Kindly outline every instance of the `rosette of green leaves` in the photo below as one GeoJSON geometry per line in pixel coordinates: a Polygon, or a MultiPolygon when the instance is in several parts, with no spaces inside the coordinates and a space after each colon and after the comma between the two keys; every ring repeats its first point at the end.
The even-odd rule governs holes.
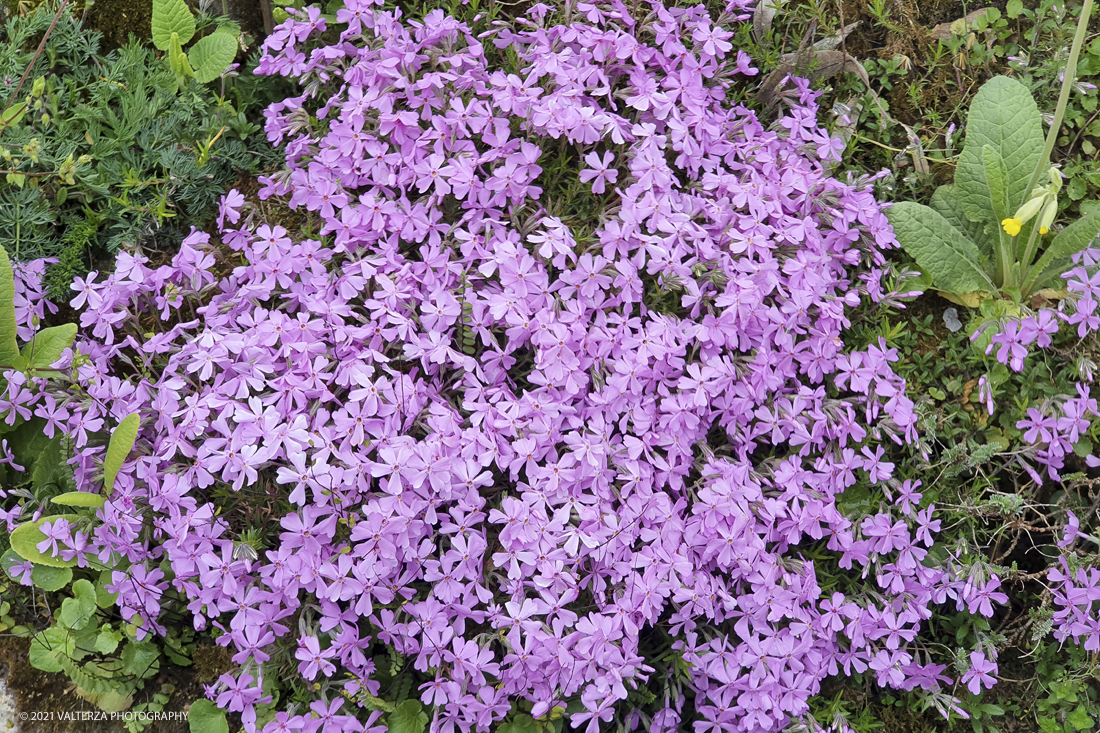
{"type": "Polygon", "coordinates": [[[958,160],[954,183],[938,188],[928,206],[912,202],[896,203],[886,212],[901,247],[914,258],[924,274],[925,282],[950,301],[974,308],[986,300],[995,298],[1011,301],[994,310],[1015,310],[1037,293],[1051,299],[1064,296],[1059,279],[1070,263],[1070,257],[1088,246],[1100,231],[1100,207],[1060,231],[1045,236],[1038,233],[1038,217],[1026,222],[1017,236],[1010,236],[1001,225],[1032,196],[1028,186],[1043,157],[1044,143],[1041,115],[1028,88],[1008,77],[994,77],[980,88],[969,110],[965,147],[958,160]],[[1033,263],[1038,243],[1048,238],[1042,255],[1033,263]]]}

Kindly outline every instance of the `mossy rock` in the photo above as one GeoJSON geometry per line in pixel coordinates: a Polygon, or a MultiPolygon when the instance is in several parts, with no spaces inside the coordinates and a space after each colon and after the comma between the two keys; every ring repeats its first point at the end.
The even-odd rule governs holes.
{"type": "Polygon", "coordinates": [[[105,52],[123,46],[131,34],[142,40],[151,39],[152,0],[97,0],[89,12],[87,21],[90,26],[102,33],[101,50],[105,52]]]}

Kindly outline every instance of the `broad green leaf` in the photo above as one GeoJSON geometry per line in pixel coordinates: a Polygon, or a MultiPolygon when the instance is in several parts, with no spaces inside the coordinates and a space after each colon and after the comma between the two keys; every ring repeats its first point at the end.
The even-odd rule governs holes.
{"type": "Polygon", "coordinates": [[[94,646],[95,650],[100,653],[106,655],[114,653],[123,637],[122,633],[108,626],[102,626],[99,630],[94,646]]]}
{"type": "Polygon", "coordinates": [[[105,691],[84,696],[101,710],[108,713],[120,713],[129,709],[133,704],[133,694],[123,695],[115,689],[109,689],[105,691]]]}
{"type": "Polygon", "coordinates": [[[0,366],[11,366],[19,355],[19,351],[16,338],[17,325],[15,316],[14,301],[15,292],[13,274],[9,257],[5,249],[0,245],[0,366]]]}
{"type": "Polygon", "coordinates": [[[66,567],[53,567],[41,564],[36,564],[31,575],[31,579],[35,586],[47,592],[54,592],[66,587],[72,579],[72,572],[70,568],[66,567]]]}
{"type": "Polygon", "coordinates": [[[138,642],[130,641],[124,648],[121,656],[123,673],[141,678],[148,677],[151,672],[158,668],[159,650],[154,643],[147,641],[138,642]]]}
{"type": "Polygon", "coordinates": [[[27,358],[31,367],[41,369],[46,368],[59,359],[64,351],[72,346],[77,332],[77,324],[70,323],[40,330],[35,335],[32,341],[24,345],[21,355],[27,358]]]}
{"type": "Polygon", "coordinates": [[[98,619],[85,622],[80,628],[70,629],[70,633],[73,635],[76,648],[73,657],[74,660],[80,660],[92,654],[94,649],[98,634],[97,623],[98,619]]]}
{"type": "Polygon", "coordinates": [[[75,641],[65,629],[54,626],[34,636],[31,642],[29,653],[29,660],[32,666],[44,672],[61,672],[62,668],[55,658],[60,655],[71,656],[75,649],[75,641]]]}
{"type": "Polygon", "coordinates": [[[1099,205],[1057,234],[1032,269],[1033,276],[1028,277],[1033,285],[1046,284],[1051,277],[1059,275],[1069,267],[1068,258],[1088,247],[1100,232],[1100,207],[1099,205]]]}
{"type": "Polygon", "coordinates": [[[74,514],[44,516],[36,521],[23,523],[13,531],[10,536],[11,547],[23,558],[36,564],[56,568],[67,568],[77,565],[76,560],[67,561],[44,554],[38,551],[37,544],[47,539],[41,531],[40,527],[47,522],[52,522],[62,518],[75,522],[79,517],[74,514]]]}
{"type": "MultiPolygon", "coordinates": [[[[990,202],[994,223],[999,223],[1010,216],[1007,200],[1007,174],[1004,162],[999,152],[990,145],[984,145],[982,148],[983,166],[990,194],[990,202]]],[[[998,231],[1004,233],[1002,228],[998,227],[998,231]]]]}
{"type": "Polygon", "coordinates": [[[184,0],[153,0],[151,24],[152,40],[158,50],[167,51],[171,43],[172,34],[177,34],[180,45],[189,42],[194,35],[196,26],[194,16],[184,0]]]}
{"type": "Polygon", "coordinates": [[[538,733],[540,727],[533,717],[527,714],[521,713],[517,713],[513,720],[503,724],[497,729],[499,733],[538,733]]]}
{"type": "Polygon", "coordinates": [[[980,264],[981,258],[976,245],[955,228],[941,215],[929,207],[911,202],[901,202],[890,207],[886,212],[899,243],[906,252],[914,258],[923,271],[931,274],[934,286],[940,290],[952,293],[971,293],[977,291],[994,292],[995,287],[980,264]]]}
{"type": "Polygon", "coordinates": [[[428,715],[422,711],[422,704],[416,700],[407,700],[396,706],[395,712],[390,713],[387,719],[387,726],[390,733],[423,733],[429,721],[428,715]]]}
{"type": "MultiPolygon", "coordinates": [[[[95,589],[91,582],[85,579],[80,579],[73,583],[73,589],[74,597],[63,600],[61,611],[58,617],[58,623],[65,628],[80,630],[84,628],[95,619],[97,612],[95,589]]],[[[99,633],[94,625],[90,630],[94,634],[99,633]]],[[[96,641],[91,641],[89,645],[94,645],[96,641]]]]}
{"type": "Polygon", "coordinates": [[[118,472],[132,449],[135,442],[139,426],[139,417],[137,413],[132,413],[121,421],[112,434],[108,447],[105,459],[105,472],[104,483],[105,493],[108,497],[113,490],[113,485],[118,472]]]}
{"type": "Polygon", "coordinates": [[[207,83],[217,79],[234,60],[238,46],[237,36],[229,29],[219,27],[215,32],[197,41],[188,54],[188,58],[193,69],[196,82],[207,83]]]}
{"type": "Polygon", "coordinates": [[[836,496],[836,507],[843,514],[847,516],[857,515],[862,512],[870,509],[871,505],[871,498],[869,490],[865,486],[858,484],[846,488],[845,490],[836,496]]]}
{"type": "Polygon", "coordinates": [[[106,499],[103,495],[86,492],[76,491],[62,494],[51,499],[52,503],[65,506],[101,508],[105,505],[106,499]]]}
{"type": "Polygon", "coordinates": [[[188,717],[190,733],[228,733],[229,728],[225,712],[219,709],[212,701],[205,699],[200,699],[192,703],[188,717]]]}
{"type": "Polygon", "coordinates": [[[94,613],[96,606],[96,598],[95,587],[92,582],[85,579],[78,579],[73,585],[73,591],[74,597],[80,604],[85,613],[89,614],[94,613]]]}
{"type": "Polygon", "coordinates": [[[959,159],[954,182],[963,209],[972,221],[999,224],[990,205],[990,191],[985,175],[983,147],[989,145],[1000,154],[1005,166],[1007,212],[1014,213],[1031,192],[1025,190],[1043,149],[1044,139],[1040,113],[1029,90],[1016,80],[998,75],[984,84],[975,96],[968,115],[964,150],[959,159]]]}
{"type": "Polygon", "coordinates": [[[106,586],[113,585],[113,571],[109,569],[105,569],[101,571],[100,576],[95,586],[96,596],[96,603],[101,608],[109,608],[115,605],[117,600],[117,593],[113,593],[107,590],[106,586]]]}
{"type": "Polygon", "coordinates": [[[977,245],[980,253],[988,257],[992,255],[993,243],[991,239],[986,233],[982,224],[970,221],[963,210],[956,191],[953,184],[939,186],[934,193],[930,202],[930,207],[946,219],[949,223],[977,245]]]}
{"type": "Polygon", "coordinates": [[[0,115],[0,131],[7,127],[13,126],[18,123],[28,110],[27,102],[23,101],[13,105],[0,115]]]}

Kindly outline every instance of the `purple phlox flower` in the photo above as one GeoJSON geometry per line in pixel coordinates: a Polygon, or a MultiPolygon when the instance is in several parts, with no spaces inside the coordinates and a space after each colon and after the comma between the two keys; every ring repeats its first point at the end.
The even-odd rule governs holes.
{"type": "Polygon", "coordinates": [[[595,151],[586,155],[585,160],[589,167],[581,171],[580,176],[581,183],[594,180],[592,187],[593,193],[600,194],[605,193],[605,182],[614,184],[617,179],[618,171],[610,167],[615,157],[613,153],[606,151],[601,158],[595,151]]]}
{"type": "Polygon", "coordinates": [[[1008,596],[996,590],[1001,584],[999,578],[994,576],[979,588],[967,585],[968,610],[971,614],[978,613],[987,619],[993,615],[993,603],[1004,604],[1008,602],[1008,596]]]}
{"type": "Polygon", "coordinates": [[[326,676],[330,676],[336,672],[335,664],[330,661],[336,650],[331,647],[321,651],[319,640],[313,636],[304,636],[299,641],[299,647],[295,654],[296,659],[300,660],[299,671],[306,679],[313,680],[320,673],[326,676]]]}
{"type": "Polygon", "coordinates": [[[1061,548],[1065,548],[1072,545],[1079,533],[1080,526],[1080,522],[1074,511],[1067,511],[1067,522],[1062,537],[1057,544],[1061,548]]]}
{"type": "Polygon", "coordinates": [[[363,725],[355,716],[337,714],[345,702],[338,697],[328,703],[318,700],[310,703],[310,710],[315,717],[311,729],[320,733],[361,733],[364,729],[363,725]]]}
{"type": "Polygon", "coordinates": [[[985,352],[988,356],[997,346],[996,358],[1000,363],[1008,365],[1013,371],[1020,372],[1023,368],[1023,360],[1028,356],[1028,351],[1019,333],[1021,322],[1015,319],[1011,319],[1004,323],[1002,330],[993,336],[990,343],[985,352]]]}
{"type": "Polygon", "coordinates": [[[219,200],[219,211],[217,219],[218,228],[224,228],[224,224],[227,219],[232,224],[238,223],[241,215],[239,209],[245,202],[245,196],[234,188],[233,188],[219,200]]]}
{"type": "Polygon", "coordinates": [[[991,688],[996,684],[996,675],[998,668],[996,662],[988,660],[983,652],[979,651],[970,652],[970,668],[963,676],[960,681],[964,683],[973,695],[978,695],[981,691],[982,687],[991,688]]]}

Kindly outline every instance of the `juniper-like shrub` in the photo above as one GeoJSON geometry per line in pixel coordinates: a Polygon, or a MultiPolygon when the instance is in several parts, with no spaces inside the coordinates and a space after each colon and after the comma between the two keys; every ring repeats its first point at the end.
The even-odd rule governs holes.
{"type": "MultiPolygon", "coordinates": [[[[944,605],[985,617],[1005,598],[997,579],[957,568],[948,553],[928,554],[940,525],[914,482],[896,479],[886,448],[914,440],[916,416],[887,344],[844,344],[852,308],[885,298],[880,275],[894,237],[866,179],[842,182],[829,175],[838,148],[817,122],[816,94],[798,79],[782,116],[771,126],[731,98],[756,70],[730,43],[730,25],[746,18],[747,2],[734,0],[716,20],[702,7],[569,3],[559,23],[544,4],[480,36],[438,10],[417,22],[349,0],[337,40],[315,9],[290,18],[267,40],[260,72],[298,79],[303,93],[268,108],[267,137],[286,146],[286,173],[265,180],[262,196],[284,196],[322,221],[319,239],[296,239],[278,225],[261,223],[236,190],[222,200],[219,240],[193,230],[170,265],[151,270],[142,258],[120,253],[113,274],[75,282],[84,338],[55,367],[74,368],[78,387],[11,388],[4,398],[73,436],[77,485],[97,491],[102,457],[94,435],[136,411],[143,418],[137,444],[94,528],[42,528],[63,553],[112,565],[121,613],[148,634],[162,633],[161,600],[182,593],[196,628],[214,632],[239,667],[207,690],[222,709],[241,714],[246,730],[383,731],[394,712],[394,690],[412,679],[433,731],[488,731],[502,721],[562,720],[593,733],[614,720],[656,731],[777,731],[803,715],[826,677],[868,672],[884,687],[939,690],[946,668],[912,646],[923,621],[944,605]],[[837,502],[856,484],[883,486],[897,503],[880,507],[837,502]]],[[[975,651],[961,683],[976,692],[993,682],[995,651],[975,651]]]]}

